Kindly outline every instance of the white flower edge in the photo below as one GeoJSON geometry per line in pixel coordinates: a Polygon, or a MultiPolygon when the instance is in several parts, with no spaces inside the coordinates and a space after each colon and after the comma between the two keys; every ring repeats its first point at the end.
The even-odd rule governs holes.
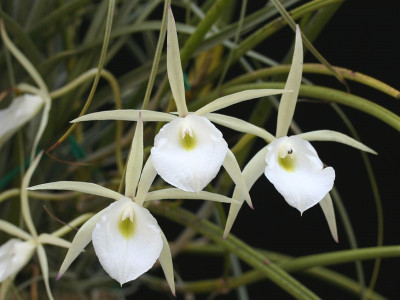
{"type": "Polygon", "coordinates": [[[26,94],[24,95],[13,99],[11,103],[7,108],[0,110],[0,120],[1,124],[0,129],[0,147],[20,128],[30,120],[35,117],[44,103],[44,99],[36,95],[26,94]]]}
{"type": "Polygon", "coordinates": [[[222,134],[209,120],[204,117],[191,114],[183,118],[178,118],[163,126],[155,138],[154,146],[151,150],[151,157],[153,166],[159,175],[168,183],[185,191],[196,192],[200,191],[215,178],[223,163],[228,149],[227,143],[223,138],[222,134]]]}
{"type": "Polygon", "coordinates": [[[141,207],[134,202],[129,197],[124,197],[107,207],[101,218],[96,224],[92,234],[92,242],[97,256],[105,271],[113,278],[118,281],[121,285],[125,283],[136,279],[151,268],[159,257],[163,248],[163,241],[161,235],[161,231],[155,219],[146,208],[141,207]]]}
{"type": "Polygon", "coordinates": [[[18,273],[26,264],[30,260],[33,255],[35,249],[35,245],[33,240],[28,241],[24,241],[14,238],[12,238],[0,247],[0,282],[2,282],[9,277],[13,275],[18,273]]]}
{"type": "Polygon", "coordinates": [[[322,200],[328,192],[332,189],[335,177],[335,173],[332,167],[323,168],[323,163],[319,158],[317,153],[310,143],[296,136],[285,137],[285,136],[275,140],[267,146],[268,151],[265,160],[267,164],[265,170],[265,174],[268,179],[285,199],[288,204],[296,208],[302,213],[322,200]]]}

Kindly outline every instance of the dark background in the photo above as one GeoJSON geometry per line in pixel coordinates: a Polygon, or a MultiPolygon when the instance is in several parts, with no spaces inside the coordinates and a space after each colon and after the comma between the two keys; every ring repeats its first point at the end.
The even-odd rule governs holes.
{"type": "MultiPolygon", "coordinates": [[[[343,67],[372,76],[398,89],[400,88],[399,72],[400,62],[399,57],[400,1],[345,1],[314,44],[323,56],[333,65],[343,67]]],[[[251,191],[256,211],[251,211],[247,206],[243,207],[233,228],[232,233],[254,247],[264,248],[295,256],[349,249],[349,244],[341,220],[337,217],[340,243],[336,244],[331,237],[327,224],[318,205],[304,213],[302,218],[298,211],[287,205],[281,196],[263,176],[251,191]]],[[[400,160],[399,149],[400,145],[398,131],[371,116],[348,107],[341,107],[352,121],[363,142],[378,152],[378,156],[369,155],[381,194],[385,228],[384,245],[394,245],[400,243],[400,206],[399,197],[400,193],[399,174],[400,160]]],[[[376,207],[364,165],[359,152],[342,144],[322,143],[313,143],[323,162],[334,167],[336,172],[336,184],[353,226],[360,247],[371,247],[376,245],[377,237],[377,222],[376,207]]],[[[303,130],[330,129],[350,134],[337,115],[328,104],[314,103],[301,100],[296,109],[295,119],[303,130]]],[[[383,260],[376,291],[391,299],[399,298],[399,277],[400,261],[396,258],[383,260]]],[[[206,265],[203,261],[199,263],[192,257],[183,257],[173,260],[177,268],[190,274],[183,280],[192,280],[206,278],[215,273],[215,278],[223,263],[220,259],[211,257],[206,265]]],[[[383,106],[399,115],[399,100],[356,83],[349,82],[351,92],[383,106]]],[[[299,275],[294,276],[324,299],[353,299],[348,294],[315,280],[299,275]]],[[[291,299],[286,293],[267,281],[248,286],[250,299],[291,299]]],[[[345,90],[343,86],[334,79],[327,77],[314,77],[305,75],[320,84],[345,90]]],[[[354,264],[345,264],[331,268],[356,279],[354,264]]],[[[259,45],[267,49],[265,54],[280,59],[278,46],[272,49],[270,45],[259,45]]],[[[368,284],[374,263],[370,261],[362,263],[368,284]]],[[[203,299],[236,299],[235,291],[225,295],[221,295],[203,299]]],[[[282,34],[291,40],[294,36],[289,29],[285,29],[282,34]]],[[[305,58],[304,62],[316,62],[315,58],[309,52],[305,58]]],[[[267,129],[273,131],[275,127],[267,127],[275,123],[274,116],[271,123],[266,124],[267,129]]],[[[278,32],[276,39],[281,39],[282,32],[278,32]]],[[[250,10],[252,5],[259,5],[249,0],[250,10]]],[[[184,299],[179,294],[177,299],[184,299]]]]}

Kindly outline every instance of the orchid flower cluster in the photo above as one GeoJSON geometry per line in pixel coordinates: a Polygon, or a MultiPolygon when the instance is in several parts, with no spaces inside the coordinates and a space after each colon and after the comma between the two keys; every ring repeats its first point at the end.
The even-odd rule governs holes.
{"type": "MultiPolygon", "coordinates": [[[[62,276],[87,245],[91,242],[101,265],[110,276],[121,284],[134,280],[149,270],[158,260],[162,268],[171,291],[175,294],[174,272],[171,253],[168,241],[153,215],[144,205],[150,201],[173,199],[191,199],[215,201],[230,204],[230,209],[223,237],[228,235],[244,201],[253,208],[249,192],[254,183],[263,173],[289,205],[303,212],[319,203],[327,220],[333,238],[338,241],[335,217],[330,192],[336,179],[333,167],[325,167],[310,141],[332,141],[343,143],[366,152],[375,153],[372,149],[341,133],[328,130],[321,130],[289,136],[288,132],[294,113],[302,76],[303,55],[301,33],[297,26],[294,53],[290,72],[284,89],[265,89],[247,90],[219,98],[193,112],[189,112],[186,104],[184,82],[176,27],[172,12],[169,7],[168,16],[167,47],[167,73],[172,94],[178,113],[167,113],[145,110],[118,110],[97,112],[82,116],[71,122],[77,122],[101,120],[113,120],[136,121],[136,128],[127,160],[123,194],[93,183],[70,181],[61,181],[41,184],[28,188],[30,179],[42,156],[37,155],[27,174],[21,190],[27,208],[27,187],[30,191],[45,190],[67,190],[90,194],[111,199],[112,203],[94,215],[81,226],[71,243],[59,238],[60,232],[38,235],[28,212],[24,214],[30,233],[25,232],[10,223],[0,221],[1,229],[20,239],[11,239],[0,247],[0,282],[15,276],[30,259],[36,249],[40,260],[48,294],[52,298],[49,286],[43,243],[69,248],[59,271],[57,279],[62,276]],[[275,135],[246,121],[215,112],[232,105],[248,100],[281,94],[275,135]],[[214,124],[260,137],[267,143],[247,164],[242,171],[221,132],[214,124]],[[235,184],[232,197],[203,191],[219,173],[222,165],[235,184]],[[143,127],[145,122],[167,122],[155,137],[151,153],[144,165],[143,127]],[[157,174],[173,188],[150,191],[157,174]]],[[[45,102],[42,97],[27,94],[15,99],[9,107],[0,112],[1,121],[16,118],[17,122],[7,121],[8,126],[0,127],[0,145],[35,115],[45,102]]]]}

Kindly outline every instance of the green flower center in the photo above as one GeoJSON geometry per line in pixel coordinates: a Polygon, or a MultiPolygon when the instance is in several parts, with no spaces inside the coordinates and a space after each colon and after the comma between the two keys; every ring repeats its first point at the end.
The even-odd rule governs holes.
{"type": "Polygon", "coordinates": [[[294,172],[295,170],[295,158],[293,153],[293,149],[290,148],[285,151],[285,155],[284,156],[280,154],[278,157],[278,161],[280,166],[284,169],[289,172],[294,172]]]}
{"type": "Polygon", "coordinates": [[[118,225],[119,230],[121,234],[125,239],[129,239],[130,238],[134,235],[135,231],[135,227],[134,212],[132,208],[130,208],[128,212],[128,209],[124,210],[122,214],[121,220],[118,225]]]}
{"type": "Polygon", "coordinates": [[[182,131],[182,135],[180,141],[181,146],[186,150],[189,151],[194,149],[196,145],[196,137],[195,139],[193,132],[191,131],[192,130],[188,128],[183,130],[182,131]]]}

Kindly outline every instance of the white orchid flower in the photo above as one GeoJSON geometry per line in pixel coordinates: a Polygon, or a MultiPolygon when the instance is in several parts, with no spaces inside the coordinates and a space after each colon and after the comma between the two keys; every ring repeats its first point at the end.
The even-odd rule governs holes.
{"type": "Polygon", "coordinates": [[[0,147],[9,139],[10,139],[15,132],[36,116],[36,115],[44,104],[44,100],[40,96],[28,94],[24,94],[23,96],[20,96],[12,100],[11,104],[7,108],[0,110],[0,147]]]}
{"type": "MultiPolygon", "coordinates": [[[[13,224],[4,220],[0,220],[0,230],[12,236],[16,237],[9,240],[0,247],[0,283],[7,279],[15,277],[20,270],[25,266],[32,257],[35,251],[38,257],[47,294],[50,299],[54,299],[51,292],[49,281],[49,272],[46,253],[43,245],[48,244],[65,248],[69,248],[72,244],[59,237],[71,230],[70,226],[64,226],[58,230],[49,234],[45,233],[38,234],[34,226],[31,216],[28,199],[28,194],[26,189],[37,166],[43,153],[40,153],[34,160],[28,169],[23,178],[21,186],[21,208],[22,216],[29,232],[26,232],[13,224]]],[[[75,226],[79,225],[86,216],[82,216],[70,222],[71,226],[75,226]]],[[[4,297],[7,291],[1,290],[0,298],[4,297]]]]}
{"type": "MultiPolygon", "coordinates": [[[[287,137],[287,133],[294,113],[300,87],[302,75],[303,55],[301,33],[297,25],[294,54],[291,67],[284,90],[290,90],[294,92],[283,94],[279,105],[276,136],[272,139],[271,143],[259,151],[248,163],[242,172],[248,189],[250,189],[257,179],[264,173],[268,179],[289,204],[297,209],[302,213],[306,210],[319,203],[327,220],[331,233],[335,241],[338,241],[337,229],[333,205],[329,192],[332,188],[335,178],[335,173],[332,167],[324,167],[316,151],[308,141],[333,141],[343,143],[363,151],[376,154],[375,151],[348,136],[338,132],[327,130],[320,130],[287,137]]],[[[231,228],[243,202],[239,193],[236,189],[232,198],[240,201],[231,204],[224,234],[225,238],[231,228]]]]}
{"type": "MultiPolygon", "coordinates": [[[[240,102],[256,98],[268,96],[285,92],[284,90],[264,89],[243,91],[219,98],[204,106],[195,112],[189,112],[186,105],[183,76],[176,27],[171,8],[168,10],[167,56],[167,71],[173,97],[177,106],[178,115],[164,113],[152,111],[142,111],[143,121],[169,121],[160,131],[155,138],[154,146],[151,151],[150,159],[157,173],[168,183],[185,191],[199,192],[214,179],[222,166],[226,169],[246,201],[251,206],[250,196],[244,182],[239,165],[229,148],[221,133],[210,121],[233,129],[238,131],[252,133],[270,140],[273,135],[262,129],[242,120],[228,116],[213,113],[218,110],[240,102]]],[[[96,120],[124,120],[137,121],[139,112],[135,110],[115,110],[89,114],[73,120],[73,122],[96,120]]]]}
{"type": "Polygon", "coordinates": [[[125,195],[116,192],[95,184],[82,182],[64,181],[43,184],[28,188],[32,190],[50,189],[59,190],[70,190],[92,194],[116,200],[106,208],[97,213],[80,228],[73,240],[70,248],[61,266],[58,277],[61,277],[76,258],[91,241],[101,264],[107,273],[121,284],[135,279],[150,269],[158,258],[172,292],[175,294],[175,290],[172,259],[168,242],[153,216],[143,205],[144,201],[185,198],[190,199],[203,199],[231,203],[233,199],[220,195],[202,191],[197,194],[176,189],[170,189],[160,190],[148,193],[156,172],[149,158],[142,172],[143,156],[143,123],[140,114],[127,164],[125,180],[125,195]]]}
{"type": "Polygon", "coordinates": [[[23,241],[19,239],[12,238],[0,247],[0,282],[2,282],[6,279],[12,275],[17,274],[26,264],[30,260],[34,253],[35,247],[33,241],[23,241]]]}
{"type": "Polygon", "coordinates": [[[335,173],[332,167],[323,168],[323,163],[319,158],[317,153],[310,143],[296,136],[286,136],[274,140],[267,147],[265,174],[268,179],[285,199],[288,204],[296,208],[302,213],[319,202],[332,188],[335,177],[335,173]]]}

